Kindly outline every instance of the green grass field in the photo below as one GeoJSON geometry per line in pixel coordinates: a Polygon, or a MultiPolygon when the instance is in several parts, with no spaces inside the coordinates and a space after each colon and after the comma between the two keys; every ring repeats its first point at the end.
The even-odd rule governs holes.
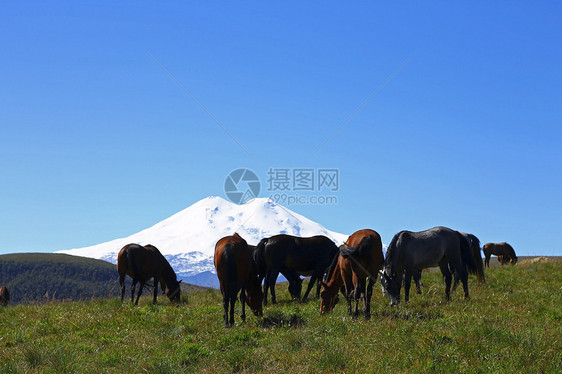
{"type": "Polygon", "coordinates": [[[471,300],[463,300],[461,289],[452,294],[452,302],[444,303],[444,287],[439,272],[423,273],[424,295],[411,294],[411,304],[391,308],[381,294],[378,281],[373,296],[371,321],[353,320],[347,315],[345,304],[341,300],[332,314],[319,314],[319,302],[315,300],[302,304],[289,301],[286,285],[277,285],[279,305],[265,307],[263,320],[250,314],[245,323],[240,323],[238,302],[235,327],[224,329],[220,292],[214,290],[192,293],[180,307],[172,307],[164,297],[155,307],[147,296],[135,307],[116,299],[53,303],[41,305],[18,305],[0,309],[0,373],[81,372],[102,373],[265,372],[270,373],[371,372],[416,373],[422,372],[527,373],[562,373],[562,262],[522,263],[512,266],[497,266],[486,271],[487,283],[479,286],[474,277],[470,277],[471,300]]]}

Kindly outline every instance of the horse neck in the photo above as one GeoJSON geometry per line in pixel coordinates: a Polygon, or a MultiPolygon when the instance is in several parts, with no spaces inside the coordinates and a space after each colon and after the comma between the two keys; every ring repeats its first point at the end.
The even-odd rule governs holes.
{"type": "Polygon", "coordinates": [[[337,293],[343,284],[343,278],[342,280],[340,269],[339,262],[336,262],[336,263],[331,274],[329,274],[330,277],[327,283],[325,288],[328,293],[333,294],[337,294],[337,293]]]}
{"type": "Polygon", "coordinates": [[[164,281],[167,287],[169,288],[177,283],[177,277],[171,266],[167,265],[169,266],[165,267],[162,273],[162,278],[164,281]]]}

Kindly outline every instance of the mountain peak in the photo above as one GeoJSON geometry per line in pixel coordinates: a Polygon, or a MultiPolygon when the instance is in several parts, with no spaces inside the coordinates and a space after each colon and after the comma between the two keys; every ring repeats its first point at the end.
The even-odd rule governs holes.
{"type": "MultiPolygon", "coordinates": [[[[205,264],[196,270],[213,271],[212,258],[216,242],[221,238],[236,232],[250,244],[257,244],[262,238],[280,234],[286,234],[304,237],[318,235],[325,235],[340,245],[348,236],[328,230],[318,223],[314,222],[267,198],[255,198],[242,205],[238,205],[217,196],[209,196],[149,228],[129,236],[89,247],[59,251],[73,255],[101,259],[115,263],[120,249],[128,243],[153,244],[169,259],[181,262],[183,267],[195,264],[205,264]]],[[[179,268],[179,273],[188,271],[179,268]]],[[[172,266],[178,271],[171,261],[172,266]]]]}

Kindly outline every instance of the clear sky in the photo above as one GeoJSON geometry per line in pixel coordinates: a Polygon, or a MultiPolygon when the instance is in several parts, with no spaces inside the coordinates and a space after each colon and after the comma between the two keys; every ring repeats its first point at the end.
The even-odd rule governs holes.
{"type": "MultiPolygon", "coordinates": [[[[59,250],[92,245],[136,233],[210,195],[224,196],[224,180],[233,169],[250,168],[262,181],[262,197],[268,196],[268,169],[339,169],[339,189],[328,194],[338,197],[335,204],[296,204],[288,207],[334,231],[349,234],[360,228],[375,228],[387,244],[398,230],[423,230],[440,224],[476,234],[482,242],[509,241],[520,255],[562,255],[562,244],[556,239],[562,231],[562,4],[552,1],[401,2],[384,5],[373,2],[120,2],[45,2],[5,1],[0,9],[0,253],[59,250]]],[[[311,195],[328,195],[324,189],[311,195]]]]}

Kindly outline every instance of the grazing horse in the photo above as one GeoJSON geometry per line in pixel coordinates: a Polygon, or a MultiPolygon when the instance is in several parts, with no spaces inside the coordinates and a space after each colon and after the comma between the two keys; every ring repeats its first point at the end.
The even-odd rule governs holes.
{"type": "Polygon", "coordinates": [[[376,277],[384,262],[381,237],[375,230],[365,229],[353,233],[343,245],[339,247],[339,252],[327,271],[327,282],[322,284],[320,309],[322,313],[330,312],[338,301],[338,294],[343,284],[343,293],[347,300],[349,314],[355,319],[359,316],[358,307],[360,297],[363,303],[363,312],[365,319],[370,319],[370,303],[373,286],[376,281],[376,277]],[[355,308],[352,313],[351,303],[352,297],[355,302],[355,308]]]}
{"type": "Polygon", "coordinates": [[[128,244],[121,249],[118,255],[118,262],[117,266],[119,275],[119,280],[121,287],[121,301],[123,301],[125,290],[125,276],[128,275],[133,279],[131,289],[131,300],[133,303],[136,284],[140,282],[140,286],[135,303],[137,306],[141,294],[146,282],[150,279],[154,277],[154,288],[153,303],[156,303],[157,299],[158,282],[160,282],[162,289],[166,288],[165,293],[172,303],[179,303],[181,292],[180,285],[181,281],[178,282],[176,274],[168,262],[156,247],[151,245],[143,246],[136,244],[128,244]]]}
{"type": "Polygon", "coordinates": [[[7,288],[8,287],[2,286],[0,288],[0,306],[7,306],[10,300],[10,294],[7,288]]]}
{"type": "Polygon", "coordinates": [[[261,284],[258,278],[257,271],[257,267],[255,263],[250,249],[246,241],[236,233],[232,236],[227,236],[221,239],[216,243],[214,255],[214,264],[219,281],[221,293],[223,297],[224,317],[225,326],[230,328],[234,323],[234,308],[238,293],[241,291],[240,298],[242,306],[241,318],[245,322],[245,305],[246,301],[254,314],[259,317],[263,315],[262,306],[262,301],[263,295],[261,289],[261,284]]]}
{"type": "Polygon", "coordinates": [[[484,245],[483,250],[485,257],[485,266],[489,266],[489,262],[492,255],[498,256],[498,259],[502,265],[504,264],[511,263],[512,265],[516,264],[518,259],[513,248],[508,243],[504,242],[502,243],[488,243],[484,245]],[[500,261],[499,256],[502,256],[500,261]]]}
{"type": "Polygon", "coordinates": [[[456,275],[462,280],[465,298],[469,297],[467,276],[467,270],[476,272],[476,267],[468,243],[460,233],[445,227],[436,227],[431,229],[419,232],[402,231],[394,236],[387,250],[383,272],[380,275],[383,292],[391,299],[391,306],[400,303],[400,290],[404,271],[406,275],[405,284],[405,302],[409,301],[409,291],[411,274],[418,270],[438,265],[445,279],[445,297],[449,301],[452,277],[450,268],[454,269],[456,275]]]}
{"type": "MultiPolygon", "coordinates": [[[[300,300],[302,288],[302,280],[298,273],[287,269],[281,272],[281,273],[287,280],[289,284],[288,289],[291,296],[294,300],[300,300]]],[[[252,256],[257,266],[257,272],[260,285],[265,277],[266,273],[266,269],[265,262],[261,261],[259,257],[258,258],[257,246],[252,245],[248,245],[252,254],[252,256]]]]}
{"type": "Polygon", "coordinates": [[[284,234],[280,234],[262,240],[258,245],[257,252],[257,256],[261,265],[265,264],[266,274],[264,284],[264,303],[266,303],[268,289],[271,289],[271,295],[272,303],[276,303],[275,289],[275,285],[279,272],[283,273],[291,271],[304,276],[311,276],[308,286],[302,301],[306,300],[314,284],[317,279],[322,279],[325,271],[331,263],[333,258],[338,253],[338,248],[332,240],[326,237],[321,235],[303,238],[284,234]]]}

